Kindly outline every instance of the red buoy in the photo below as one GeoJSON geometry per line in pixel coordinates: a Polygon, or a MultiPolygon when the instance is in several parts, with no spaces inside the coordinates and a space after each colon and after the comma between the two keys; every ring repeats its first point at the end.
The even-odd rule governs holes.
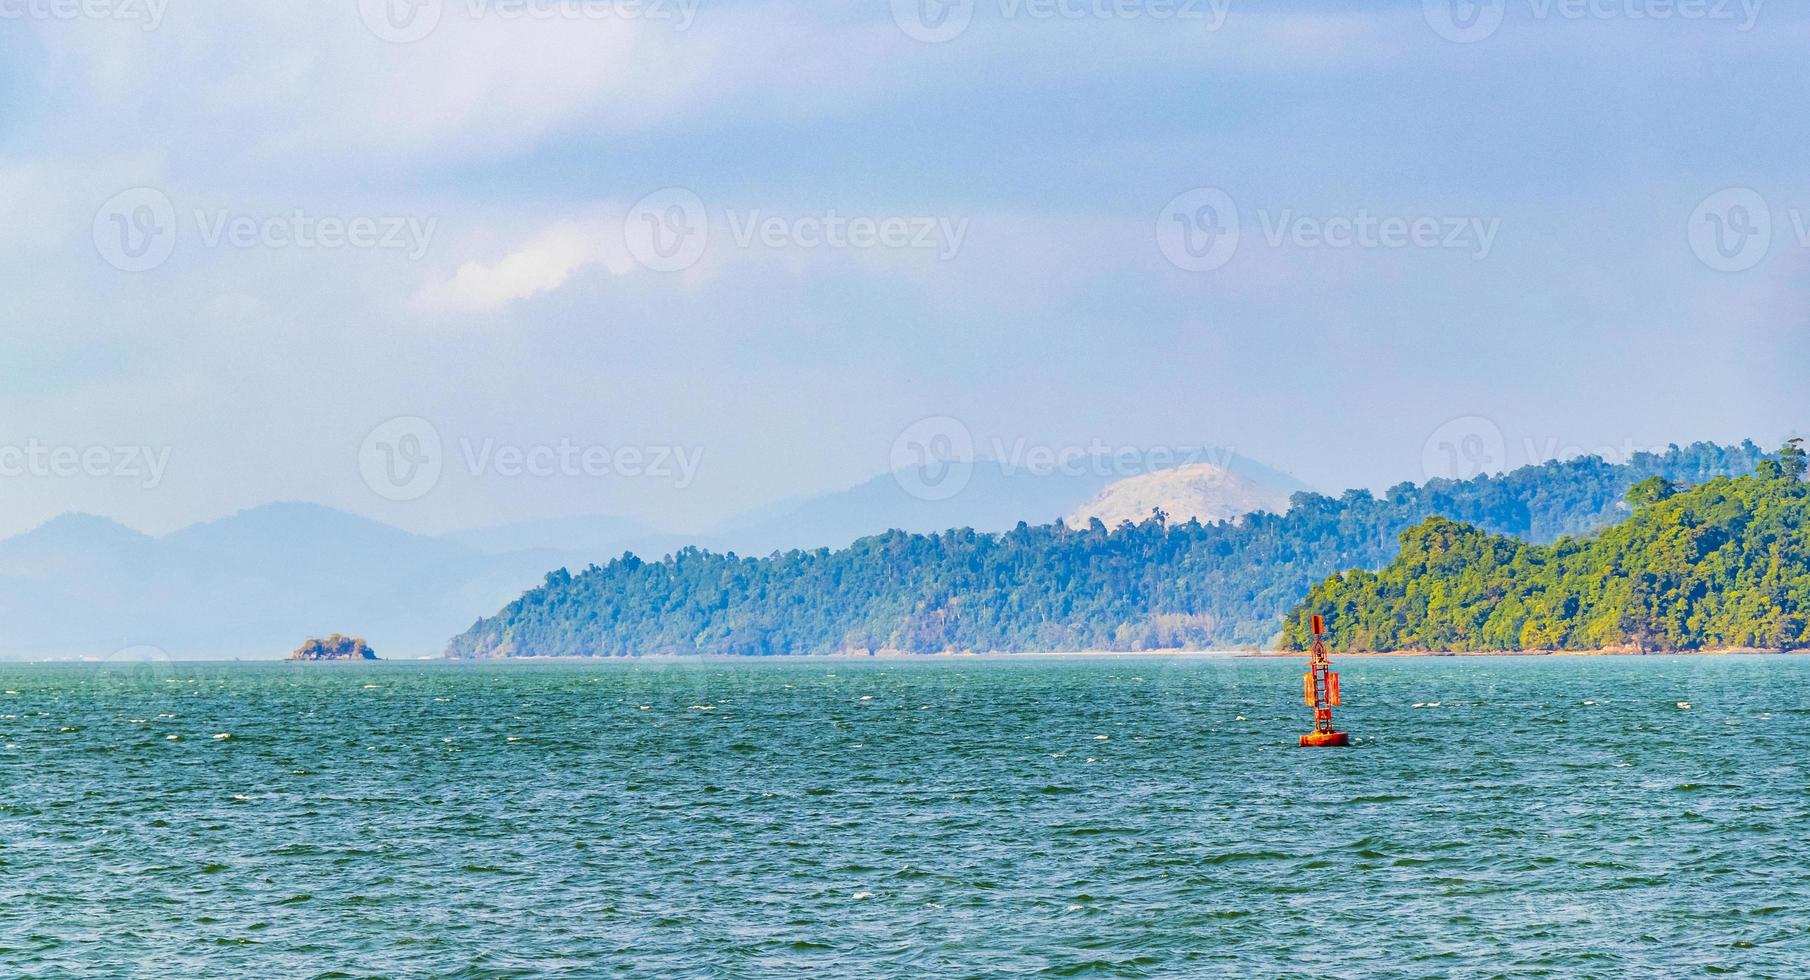
{"type": "Polygon", "coordinates": [[[1308,672],[1303,677],[1305,703],[1314,709],[1315,731],[1300,736],[1299,743],[1300,747],[1341,747],[1350,745],[1347,733],[1334,731],[1332,721],[1332,708],[1340,705],[1339,682],[1338,674],[1332,671],[1323,637],[1324,627],[1323,617],[1315,614],[1311,619],[1314,640],[1308,672]]]}

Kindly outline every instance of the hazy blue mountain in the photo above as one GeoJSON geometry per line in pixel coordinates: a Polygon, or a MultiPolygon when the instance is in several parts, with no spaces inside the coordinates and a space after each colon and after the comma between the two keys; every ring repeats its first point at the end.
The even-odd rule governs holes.
{"type": "Polygon", "coordinates": [[[153,538],[94,515],[68,514],[0,544],[0,656],[107,656],[125,648],[154,646],[174,657],[281,657],[313,633],[354,632],[367,637],[382,656],[402,657],[438,653],[447,636],[469,626],[478,611],[516,596],[566,556],[539,551],[492,555],[317,505],[280,502],[153,538]]]}
{"type": "Polygon", "coordinates": [[[155,539],[107,518],[87,514],[71,513],[62,515],[28,532],[0,542],[0,576],[27,577],[66,574],[88,574],[113,562],[141,560],[155,548],[155,539]]]}
{"type": "MultiPolygon", "coordinates": [[[[776,550],[842,545],[890,529],[926,532],[952,527],[1003,530],[1022,520],[1044,522],[1071,512],[1125,474],[1104,468],[1054,477],[985,461],[975,464],[960,492],[945,500],[925,500],[906,491],[922,474],[883,475],[845,491],[772,505],[700,535],[670,534],[629,519],[600,515],[511,523],[435,536],[413,534],[380,522],[307,502],[273,502],[153,538],[103,517],[68,513],[0,544],[0,657],[106,657],[127,648],[155,647],[177,658],[281,658],[310,636],[340,632],[366,637],[381,656],[401,658],[440,653],[447,640],[563,567],[577,572],[629,552],[656,560],[690,544],[757,555],[776,550]]],[[[1300,483],[1257,464],[1230,457],[1228,465],[1268,487],[1300,488],[1300,483]]]]}
{"type": "MultiPolygon", "coordinates": [[[[1027,466],[981,458],[957,473],[967,473],[959,491],[943,499],[930,499],[949,489],[951,475],[920,470],[881,475],[847,490],[771,505],[728,521],[702,536],[698,544],[714,550],[756,555],[793,548],[842,547],[862,537],[894,529],[922,533],[965,527],[981,531],[1006,531],[1021,521],[1045,523],[1072,513],[1115,483],[1151,472],[1147,469],[1089,461],[1054,473],[1036,472],[1027,466]],[[930,494],[912,492],[930,487],[930,494]]],[[[1286,500],[1291,494],[1312,489],[1285,473],[1225,451],[1207,449],[1201,456],[1286,500]]]]}

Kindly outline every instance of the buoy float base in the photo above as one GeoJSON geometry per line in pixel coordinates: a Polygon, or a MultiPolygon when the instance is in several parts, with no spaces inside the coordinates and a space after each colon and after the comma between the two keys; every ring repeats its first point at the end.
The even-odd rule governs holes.
{"type": "Polygon", "coordinates": [[[1299,741],[1300,747],[1349,747],[1349,734],[1342,732],[1314,732],[1301,735],[1299,741]]]}

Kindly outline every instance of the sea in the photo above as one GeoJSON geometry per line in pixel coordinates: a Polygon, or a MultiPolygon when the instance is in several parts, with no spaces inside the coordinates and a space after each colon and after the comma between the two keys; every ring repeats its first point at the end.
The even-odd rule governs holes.
{"type": "Polygon", "coordinates": [[[1810,659],[1784,656],[1351,658],[1338,660],[1349,749],[1298,749],[1310,721],[1296,658],[1015,656],[902,659],[635,659],[541,662],[0,664],[0,976],[67,977],[1083,977],[1810,976],[1810,781],[1804,751],[1810,708],[1810,659]]]}

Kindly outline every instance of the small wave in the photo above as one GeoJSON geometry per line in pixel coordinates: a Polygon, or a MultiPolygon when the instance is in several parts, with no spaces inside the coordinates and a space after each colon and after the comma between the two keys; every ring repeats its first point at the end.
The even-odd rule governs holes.
{"type": "Polygon", "coordinates": [[[1254,862],[1291,860],[1298,856],[1268,850],[1258,851],[1233,851],[1209,856],[1202,859],[1202,863],[1210,865],[1221,865],[1254,862]]]}

